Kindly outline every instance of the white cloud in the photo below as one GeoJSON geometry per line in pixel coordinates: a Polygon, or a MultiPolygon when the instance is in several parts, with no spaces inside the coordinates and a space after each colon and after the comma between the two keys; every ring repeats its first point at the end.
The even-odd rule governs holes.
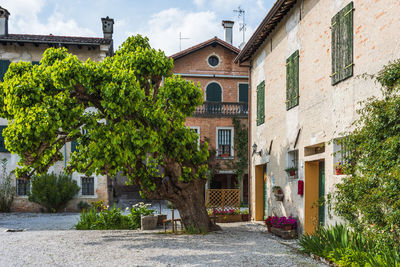
{"type": "Polygon", "coordinates": [[[206,0],[195,0],[193,1],[196,6],[201,7],[203,6],[206,0]]]}
{"type": "Polygon", "coordinates": [[[222,27],[216,17],[215,13],[210,11],[204,12],[189,12],[175,8],[169,8],[153,15],[149,21],[147,27],[141,31],[142,34],[148,36],[153,47],[164,50],[167,55],[170,55],[179,51],[179,34],[181,31],[182,37],[189,38],[182,41],[182,50],[212,38],[222,33],[222,27]]]}
{"type": "Polygon", "coordinates": [[[4,7],[10,12],[9,25],[9,32],[12,33],[37,34],[42,34],[46,35],[50,33],[54,35],[91,36],[97,35],[90,29],[79,26],[75,20],[65,18],[63,14],[59,12],[55,12],[43,21],[39,21],[39,15],[45,4],[45,0],[14,0],[5,2],[0,0],[0,6],[4,7]]]}

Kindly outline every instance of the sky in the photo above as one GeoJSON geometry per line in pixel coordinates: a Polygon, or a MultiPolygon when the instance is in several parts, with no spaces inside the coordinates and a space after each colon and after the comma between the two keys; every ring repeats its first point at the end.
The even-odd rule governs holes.
{"type": "Polygon", "coordinates": [[[180,51],[179,32],[183,38],[190,38],[181,40],[181,50],[185,49],[216,36],[224,40],[224,32],[221,24],[222,20],[231,20],[235,22],[233,36],[233,45],[238,46],[243,42],[243,33],[238,31],[242,22],[242,17],[238,18],[238,14],[232,11],[240,7],[245,10],[245,24],[246,22],[245,41],[249,39],[276,0],[0,0],[0,6],[7,9],[10,13],[9,22],[9,33],[16,34],[46,34],[73,36],[101,37],[103,36],[100,18],[108,16],[114,19],[114,48],[118,48],[126,38],[132,35],[139,34],[149,37],[152,47],[165,51],[167,56],[180,51]]]}

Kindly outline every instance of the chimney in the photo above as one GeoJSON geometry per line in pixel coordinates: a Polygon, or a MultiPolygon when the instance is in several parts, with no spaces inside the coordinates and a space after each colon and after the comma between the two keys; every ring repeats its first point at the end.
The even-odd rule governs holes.
{"type": "Polygon", "coordinates": [[[107,16],[106,18],[101,18],[102,22],[102,27],[105,40],[106,39],[112,39],[113,32],[113,28],[114,20],[112,19],[107,16]]]}
{"type": "Polygon", "coordinates": [[[7,36],[8,34],[8,18],[10,14],[7,10],[1,7],[0,8],[0,36],[7,36]]]}
{"type": "Polygon", "coordinates": [[[233,31],[232,33],[234,23],[233,21],[229,21],[226,20],[222,21],[222,26],[224,27],[225,35],[225,41],[231,44],[232,44],[233,40],[233,31]]]}

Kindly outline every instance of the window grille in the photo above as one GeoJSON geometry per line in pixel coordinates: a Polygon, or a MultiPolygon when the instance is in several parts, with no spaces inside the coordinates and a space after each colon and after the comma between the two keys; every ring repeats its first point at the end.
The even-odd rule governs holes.
{"type": "Polygon", "coordinates": [[[232,133],[231,129],[222,129],[218,130],[218,156],[222,157],[225,156],[232,156],[232,133]]]}
{"type": "Polygon", "coordinates": [[[28,180],[21,179],[17,179],[17,195],[20,196],[26,196],[30,190],[30,184],[28,180]]]}
{"type": "Polygon", "coordinates": [[[92,177],[82,177],[81,180],[82,195],[94,195],[94,178],[92,177]]]}

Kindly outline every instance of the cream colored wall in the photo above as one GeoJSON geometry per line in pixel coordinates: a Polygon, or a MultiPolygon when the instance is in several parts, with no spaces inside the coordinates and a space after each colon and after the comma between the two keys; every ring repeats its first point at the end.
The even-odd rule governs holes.
{"type": "MultiPolygon", "coordinates": [[[[287,150],[293,149],[298,129],[302,129],[297,145],[299,152],[299,179],[304,180],[304,161],[325,159],[325,176],[326,192],[331,191],[335,183],[340,181],[341,176],[333,175],[333,144],[328,143],[342,132],[351,129],[351,124],[357,117],[356,111],[359,101],[373,95],[380,96],[379,87],[372,81],[357,77],[364,73],[376,73],[391,60],[400,58],[400,18],[400,3],[395,0],[354,0],[354,76],[331,87],[331,18],[351,1],[347,0],[303,0],[296,4],[267,39],[253,57],[251,79],[252,103],[256,103],[256,88],[261,81],[265,80],[265,124],[256,126],[256,104],[252,105],[251,132],[252,141],[265,151],[273,139],[272,151],[269,160],[267,171],[270,187],[277,184],[285,190],[285,198],[283,206],[270,197],[270,214],[297,216],[302,224],[304,220],[304,197],[297,195],[297,181],[288,181],[285,171],[287,150]],[[299,67],[299,105],[286,112],[286,60],[297,48],[300,52],[299,67]],[[304,147],[316,144],[326,142],[325,153],[313,156],[304,157],[304,147]]],[[[254,182],[254,166],[259,160],[259,156],[255,154],[252,158],[251,176],[254,182]]],[[[251,182],[251,197],[254,204],[255,183],[251,182]]],[[[334,221],[326,217],[326,222],[331,223],[334,221]]]]}
{"type": "MultiPolygon", "coordinates": [[[[23,47],[17,44],[7,45],[0,44],[0,59],[10,60],[11,62],[28,61],[40,61],[43,53],[48,47],[47,45],[40,45],[37,47],[32,44],[25,44],[23,47]]],[[[95,194],[92,196],[82,196],[80,191],[73,201],[67,206],[67,210],[73,210],[77,208],[76,205],[80,200],[89,201],[93,201],[99,199],[103,199],[104,201],[108,201],[107,185],[107,176],[94,176],[95,190],[95,194]]],[[[90,50],[84,46],[80,49],[76,46],[69,46],[68,51],[77,56],[80,60],[85,61],[89,58],[94,61],[100,61],[104,59],[108,50],[108,46],[103,46],[103,45],[94,49],[92,47],[90,50]]],[[[17,211],[39,211],[39,207],[29,202],[25,196],[18,196],[12,208],[17,211]]],[[[19,160],[17,155],[9,153],[0,153],[0,159],[6,158],[8,161],[8,166],[7,168],[9,172],[15,169],[19,160]]],[[[64,170],[65,162],[63,161],[57,161],[48,171],[51,172],[59,173],[64,170]]],[[[60,149],[68,162],[71,149],[71,144],[67,142],[65,149],[60,149]]],[[[81,178],[82,174],[77,173],[73,173],[72,178],[76,180],[78,185],[81,187],[81,178]]],[[[0,118],[0,125],[7,125],[7,120],[3,118],[0,118]]]]}

